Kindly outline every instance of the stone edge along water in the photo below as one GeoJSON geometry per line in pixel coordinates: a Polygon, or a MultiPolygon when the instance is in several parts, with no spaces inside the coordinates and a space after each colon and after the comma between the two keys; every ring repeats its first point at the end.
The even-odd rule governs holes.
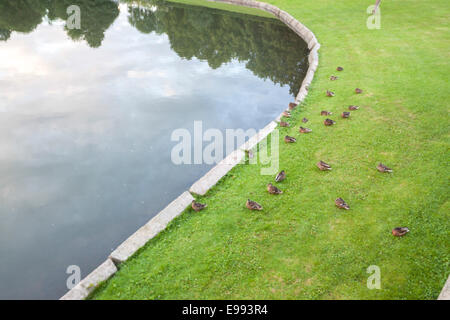
{"type": "MultiPolygon", "coordinates": [[[[211,188],[233,168],[245,158],[245,151],[249,151],[268,136],[276,128],[282,114],[272,121],[244,144],[220,162],[201,178],[192,185],[190,189],[182,194],[158,214],[116,248],[104,262],[64,295],[60,300],[82,300],[89,296],[98,285],[107,280],[117,272],[117,265],[127,260],[150,240],[164,230],[171,221],[182,213],[191,203],[194,198],[191,194],[205,195],[211,188]]],[[[300,104],[307,95],[308,89],[318,65],[318,50],[320,46],[314,34],[302,24],[286,12],[281,10],[275,6],[269,4],[251,0],[207,0],[213,2],[219,2],[261,9],[274,15],[302,38],[307,44],[310,51],[308,59],[309,68],[294,103],[300,104]]]]}

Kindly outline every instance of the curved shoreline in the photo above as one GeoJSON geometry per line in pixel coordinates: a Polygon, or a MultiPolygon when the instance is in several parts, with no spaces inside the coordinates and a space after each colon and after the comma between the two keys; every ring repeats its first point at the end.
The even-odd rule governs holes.
{"type": "MultiPolygon", "coordinates": [[[[244,159],[245,152],[251,149],[268,136],[276,128],[282,114],[272,121],[244,144],[226,157],[191,186],[189,190],[183,193],[115,249],[104,262],[64,295],[60,300],[83,300],[91,294],[99,284],[107,280],[117,272],[117,265],[126,261],[150,240],[164,230],[170,222],[181,214],[191,203],[194,198],[192,194],[204,195],[233,168],[244,159]]],[[[206,1],[225,3],[259,9],[271,13],[302,38],[307,44],[310,51],[308,58],[309,67],[295,100],[295,104],[300,104],[305,98],[318,65],[318,52],[320,45],[312,31],[286,12],[270,4],[252,0],[208,0],[206,1]]]]}

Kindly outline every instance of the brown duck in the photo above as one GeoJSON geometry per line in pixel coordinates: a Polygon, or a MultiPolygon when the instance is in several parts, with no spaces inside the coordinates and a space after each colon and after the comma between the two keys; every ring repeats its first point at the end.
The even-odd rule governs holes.
{"type": "Polygon", "coordinates": [[[299,129],[300,134],[301,133],[308,133],[312,132],[312,129],[301,127],[299,129]]]}
{"type": "Polygon", "coordinates": [[[331,91],[327,90],[326,93],[326,94],[328,97],[332,97],[335,96],[335,93],[331,91]]]}
{"type": "Polygon", "coordinates": [[[295,143],[296,141],[297,140],[293,137],[289,136],[285,136],[284,141],[287,143],[295,143]]]}
{"type": "Polygon", "coordinates": [[[336,122],[332,120],[327,118],[327,119],[324,120],[324,125],[327,126],[331,126],[336,123],[336,122]]]}
{"type": "Polygon", "coordinates": [[[307,123],[309,120],[307,118],[303,118],[302,121],[303,123],[307,123]]]}
{"type": "Polygon", "coordinates": [[[332,112],[331,112],[324,110],[322,112],[321,110],[321,115],[324,116],[332,115],[332,112]]]}
{"type": "Polygon", "coordinates": [[[331,82],[332,81],[334,81],[338,79],[338,77],[333,75],[330,77],[331,82]]]}
{"type": "Polygon", "coordinates": [[[280,171],[282,172],[279,172],[275,178],[276,183],[277,182],[280,182],[284,180],[286,178],[286,174],[284,170],[280,171]]]}
{"type": "Polygon", "coordinates": [[[392,234],[397,237],[401,237],[403,236],[410,231],[407,227],[397,227],[393,229],[392,230],[392,234]]]}
{"type": "Polygon", "coordinates": [[[344,70],[343,67],[337,67],[337,69],[335,70],[339,71],[343,71],[344,70]]]}
{"type": "Polygon", "coordinates": [[[274,194],[276,195],[284,193],[278,188],[270,183],[268,184],[267,185],[267,190],[270,194],[274,194]]]}
{"type": "Polygon", "coordinates": [[[328,164],[322,161],[320,161],[317,163],[317,167],[322,171],[327,171],[332,170],[331,166],[328,164]]]}
{"type": "Polygon", "coordinates": [[[280,126],[283,127],[290,127],[290,124],[289,123],[284,121],[280,121],[280,126]]]}
{"type": "Polygon", "coordinates": [[[377,166],[378,171],[385,173],[387,172],[389,173],[394,171],[390,168],[386,166],[380,162],[377,166]]]}
{"type": "Polygon", "coordinates": [[[350,112],[343,112],[341,116],[343,117],[341,118],[349,118],[350,116],[350,112]]]}
{"type": "Polygon", "coordinates": [[[355,91],[356,94],[360,94],[364,91],[362,89],[358,88],[356,88],[355,91]]]}
{"type": "Polygon", "coordinates": [[[297,106],[297,104],[292,102],[290,103],[289,104],[289,109],[292,110],[296,108],[297,106]]]}
{"type": "Polygon", "coordinates": [[[248,199],[246,203],[246,207],[250,210],[257,210],[261,211],[263,208],[260,204],[256,202],[249,199],[248,199]]]}
{"type": "Polygon", "coordinates": [[[358,110],[359,108],[360,107],[355,105],[351,105],[347,108],[350,110],[358,110]]]}
{"type": "Polygon", "coordinates": [[[289,117],[287,118],[291,117],[291,113],[290,112],[286,110],[287,111],[283,111],[282,115],[285,117],[289,117]]]}
{"type": "Polygon", "coordinates": [[[337,198],[335,201],[336,206],[342,209],[349,210],[349,205],[341,198],[337,198]]]}
{"type": "Polygon", "coordinates": [[[199,203],[194,200],[193,200],[191,205],[192,209],[196,211],[197,212],[201,211],[202,210],[208,206],[205,204],[203,204],[199,203]]]}

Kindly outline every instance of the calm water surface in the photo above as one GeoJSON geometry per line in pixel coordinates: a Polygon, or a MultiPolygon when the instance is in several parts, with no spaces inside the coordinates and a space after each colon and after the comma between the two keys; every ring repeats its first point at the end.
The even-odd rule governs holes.
{"type": "Polygon", "coordinates": [[[0,0],[0,299],[57,299],[66,292],[66,267],[78,264],[84,277],[106,258],[113,249],[210,169],[209,165],[173,165],[170,159],[170,150],[177,143],[169,141],[172,131],[178,128],[192,129],[195,120],[203,120],[203,129],[217,128],[223,131],[227,128],[260,129],[281,112],[298,90],[307,69],[307,49],[305,43],[277,20],[157,1],[124,2],[76,0],[0,0]],[[72,4],[80,5],[82,14],[81,30],[66,29],[66,8],[72,4]]]}

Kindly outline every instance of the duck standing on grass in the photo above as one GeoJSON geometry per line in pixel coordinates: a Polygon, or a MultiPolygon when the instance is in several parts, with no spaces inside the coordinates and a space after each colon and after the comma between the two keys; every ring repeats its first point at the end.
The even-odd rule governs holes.
{"type": "Polygon", "coordinates": [[[341,118],[349,118],[350,116],[350,112],[343,112],[341,116],[343,117],[341,118]]]}
{"type": "Polygon", "coordinates": [[[328,118],[324,120],[324,125],[327,126],[331,126],[335,124],[336,122],[328,118]]]}
{"type": "Polygon", "coordinates": [[[341,198],[337,198],[335,201],[335,203],[337,207],[342,209],[349,210],[349,205],[341,198]]]}
{"type": "Polygon", "coordinates": [[[249,199],[248,199],[246,203],[246,207],[250,210],[256,210],[261,211],[263,208],[260,204],[256,202],[249,199]]]}
{"type": "Polygon", "coordinates": [[[390,173],[394,171],[390,168],[386,166],[380,162],[377,166],[378,171],[385,173],[390,173]]]}
{"type": "Polygon", "coordinates": [[[312,129],[301,127],[299,129],[300,134],[301,133],[308,133],[312,132],[312,129]]]}
{"type": "Polygon", "coordinates": [[[285,142],[288,143],[294,143],[296,142],[296,138],[286,135],[284,139],[285,142]]]}
{"type": "Polygon", "coordinates": [[[282,172],[279,172],[275,178],[276,183],[277,182],[280,182],[284,180],[286,178],[286,174],[284,170],[280,171],[282,172]]]}
{"type": "Polygon", "coordinates": [[[323,116],[333,115],[331,114],[333,113],[325,110],[324,110],[319,113],[323,116]]]}
{"type": "Polygon", "coordinates": [[[396,237],[401,237],[403,236],[410,231],[407,227],[397,227],[392,230],[392,234],[396,237]]]}
{"type": "Polygon", "coordinates": [[[322,171],[328,171],[332,170],[332,167],[328,164],[322,161],[320,161],[316,164],[318,168],[322,171]]]}
{"type": "Polygon", "coordinates": [[[283,111],[282,115],[285,117],[289,117],[287,118],[291,117],[291,113],[289,111],[285,110],[286,111],[283,111]]]}
{"type": "Polygon", "coordinates": [[[206,204],[202,204],[197,202],[194,200],[193,199],[191,206],[194,211],[198,212],[202,210],[208,206],[206,204]]]}
{"type": "Polygon", "coordinates": [[[270,183],[268,183],[267,186],[267,190],[270,194],[274,194],[276,195],[284,193],[278,188],[270,183]]]}

